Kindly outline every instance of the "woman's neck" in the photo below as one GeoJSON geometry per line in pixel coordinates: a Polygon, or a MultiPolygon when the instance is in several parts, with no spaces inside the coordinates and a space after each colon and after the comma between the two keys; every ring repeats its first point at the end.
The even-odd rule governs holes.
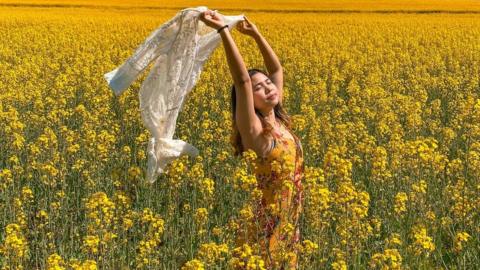
{"type": "Polygon", "coordinates": [[[262,116],[263,115],[265,120],[273,126],[276,126],[276,121],[275,114],[273,109],[271,109],[271,110],[265,113],[266,112],[262,112],[262,116]]]}

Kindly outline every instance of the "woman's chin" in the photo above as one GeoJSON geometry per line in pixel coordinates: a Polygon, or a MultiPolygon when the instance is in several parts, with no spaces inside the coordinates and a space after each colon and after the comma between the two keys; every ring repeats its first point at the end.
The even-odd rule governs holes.
{"type": "Polygon", "coordinates": [[[276,106],[279,102],[277,97],[274,98],[270,100],[268,100],[268,103],[274,106],[276,106]]]}

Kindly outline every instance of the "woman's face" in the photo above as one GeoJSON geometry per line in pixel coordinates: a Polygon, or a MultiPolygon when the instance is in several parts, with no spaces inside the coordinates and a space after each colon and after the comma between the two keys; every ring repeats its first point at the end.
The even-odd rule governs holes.
{"type": "Polygon", "coordinates": [[[256,108],[262,111],[268,112],[268,110],[276,106],[278,102],[278,90],[274,83],[270,80],[271,79],[262,73],[258,72],[251,77],[254,104],[256,108]]]}

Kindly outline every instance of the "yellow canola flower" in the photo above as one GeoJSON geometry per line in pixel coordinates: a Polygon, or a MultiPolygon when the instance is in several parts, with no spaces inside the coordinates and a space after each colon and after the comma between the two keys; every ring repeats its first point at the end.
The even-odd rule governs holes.
{"type": "Polygon", "coordinates": [[[202,193],[209,197],[213,195],[215,190],[215,185],[214,181],[210,178],[207,177],[200,181],[200,189],[202,193]]]}
{"type": "Polygon", "coordinates": [[[184,266],[182,266],[181,270],[205,270],[205,267],[203,262],[199,260],[195,259],[186,262],[184,266]]]}
{"type": "Polygon", "coordinates": [[[247,243],[237,247],[232,250],[232,257],[229,261],[229,265],[235,269],[262,270],[266,270],[264,261],[259,255],[255,255],[251,247],[247,243]]]}
{"type": "Polygon", "coordinates": [[[331,264],[332,268],[332,269],[337,270],[347,270],[347,266],[345,261],[343,260],[340,260],[336,261],[331,264]]]}
{"type": "Polygon", "coordinates": [[[472,237],[466,232],[459,232],[455,235],[454,244],[454,248],[455,252],[461,252],[464,248],[464,244],[472,237]]]}
{"type": "Polygon", "coordinates": [[[240,218],[245,221],[251,220],[254,216],[251,205],[247,204],[239,211],[240,218]]]}
{"type": "Polygon", "coordinates": [[[97,254],[98,252],[98,248],[100,241],[99,237],[97,236],[91,235],[87,235],[84,239],[83,246],[86,251],[93,254],[97,254]]]}
{"type": "Polygon", "coordinates": [[[401,215],[407,211],[406,206],[406,202],[408,201],[408,197],[406,193],[404,192],[399,192],[395,197],[394,212],[400,215],[401,215]]]}
{"type": "Polygon", "coordinates": [[[383,253],[375,253],[372,257],[369,263],[370,267],[376,269],[394,269],[398,270],[403,268],[401,268],[402,262],[402,258],[398,250],[396,249],[385,249],[383,253]]]}
{"type": "Polygon", "coordinates": [[[56,253],[52,254],[47,258],[47,270],[62,270],[66,269],[65,267],[65,263],[61,256],[60,256],[56,253]]]}
{"type": "Polygon", "coordinates": [[[208,210],[205,208],[197,208],[195,214],[195,221],[200,224],[203,224],[207,222],[208,220],[208,210]]]}
{"type": "Polygon", "coordinates": [[[314,243],[311,241],[307,239],[303,241],[304,251],[305,255],[310,255],[316,251],[317,251],[319,247],[318,244],[314,243]]]}
{"type": "Polygon", "coordinates": [[[14,223],[6,225],[5,232],[5,236],[4,241],[0,249],[4,255],[5,256],[10,258],[14,261],[21,260],[28,255],[28,245],[27,240],[24,236],[19,225],[14,223]]]}
{"type": "Polygon", "coordinates": [[[81,263],[80,263],[76,260],[70,260],[72,261],[68,264],[74,269],[72,270],[97,270],[97,266],[96,261],[91,260],[87,260],[81,263]]]}
{"type": "Polygon", "coordinates": [[[33,202],[33,198],[34,198],[33,192],[29,187],[25,186],[23,187],[22,188],[22,200],[26,202],[33,202]]]}
{"type": "Polygon", "coordinates": [[[206,243],[201,245],[198,252],[198,257],[204,262],[208,264],[211,264],[218,260],[224,260],[225,255],[228,254],[229,250],[227,245],[225,244],[217,244],[213,242],[209,242],[211,243],[206,243]]]}
{"type": "Polygon", "coordinates": [[[414,240],[413,247],[413,249],[416,255],[418,255],[425,254],[427,257],[431,254],[429,253],[435,250],[435,246],[433,242],[431,237],[427,235],[427,231],[424,225],[418,225],[413,227],[412,232],[414,240]]]}

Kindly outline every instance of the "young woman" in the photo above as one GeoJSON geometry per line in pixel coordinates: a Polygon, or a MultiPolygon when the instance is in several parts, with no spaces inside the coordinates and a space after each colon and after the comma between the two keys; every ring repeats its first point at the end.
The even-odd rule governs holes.
{"type": "Polygon", "coordinates": [[[229,30],[225,25],[220,14],[210,10],[201,14],[200,19],[208,26],[217,29],[222,39],[230,71],[234,82],[231,89],[231,99],[234,135],[232,141],[235,147],[235,154],[240,155],[244,150],[252,149],[257,155],[255,174],[256,174],[258,186],[263,192],[262,202],[255,206],[255,224],[244,229],[244,233],[239,234],[237,238],[237,245],[244,243],[252,245],[258,243],[262,252],[262,256],[268,269],[297,269],[298,263],[296,244],[300,244],[299,218],[303,207],[303,189],[301,183],[304,168],[303,159],[303,150],[299,139],[290,129],[290,118],[282,107],[283,77],[282,67],[276,55],[265,39],[259,32],[256,26],[247,19],[237,24],[237,29],[242,33],[254,38],[263,56],[269,74],[257,69],[247,69],[229,30]]]}

